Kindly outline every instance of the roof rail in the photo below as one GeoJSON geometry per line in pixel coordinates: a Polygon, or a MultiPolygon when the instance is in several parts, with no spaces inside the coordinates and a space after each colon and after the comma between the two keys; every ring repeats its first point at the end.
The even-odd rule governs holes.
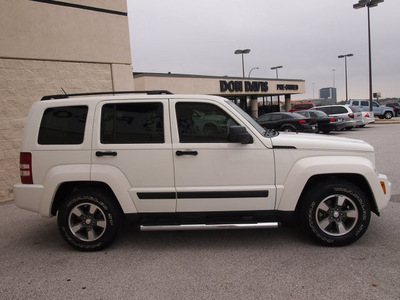
{"type": "Polygon", "coordinates": [[[51,95],[43,96],[40,101],[50,100],[55,99],[53,100],[60,99],[65,99],[71,97],[78,96],[82,96],[103,95],[108,95],[129,94],[145,94],[149,95],[166,94],[173,94],[169,91],[165,90],[153,90],[149,91],[124,91],[104,92],[83,93],[67,94],[63,94],[51,95]]]}

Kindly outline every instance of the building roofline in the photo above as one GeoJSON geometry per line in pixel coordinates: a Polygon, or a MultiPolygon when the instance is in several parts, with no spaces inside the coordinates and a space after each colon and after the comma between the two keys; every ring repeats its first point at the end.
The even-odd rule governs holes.
{"type": "Polygon", "coordinates": [[[165,73],[161,73],[141,72],[133,72],[133,76],[134,78],[145,77],[170,77],[191,78],[213,79],[234,80],[248,80],[255,81],[253,80],[284,81],[298,81],[305,82],[305,80],[301,79],[293,79],[277,78],[279,79],[273,78],[269,78],[251,77],[249,78],[224,76],[202,75],[187,74],[165,73]]]}

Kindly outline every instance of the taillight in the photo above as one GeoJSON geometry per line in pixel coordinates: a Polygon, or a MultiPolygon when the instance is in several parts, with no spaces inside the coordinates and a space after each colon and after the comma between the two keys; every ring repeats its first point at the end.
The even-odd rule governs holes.
{"type": "Polygon", "coordinates": [[[334,118],[331,118],[330,121],[330,123],[332,123],[336,122],[334,118]]]}
{"type": "Polygon", "coordinates": [[[31,153],[27,153],[21,152],[20,155],[20,170],[21,182],[24,184],[33,184],[32,167],[32,157],[31,153]]]}
{"type": "Polygon", "coordinates": [[[354,114],[352,113],[351,113],[347,115],[349,116],[349,117],[353,119],[354,118],[354,114]]]}
{"type": "Polygon", "coordinates": [[[306,124],[306,121],[304,120],[300,120],[299,123],[302,124],[306,124]]]}
{"type": "Polygon", "coordinates": [[[368,113],[366,113],[365,117],[368,118],[370,117],[368,113]]]}

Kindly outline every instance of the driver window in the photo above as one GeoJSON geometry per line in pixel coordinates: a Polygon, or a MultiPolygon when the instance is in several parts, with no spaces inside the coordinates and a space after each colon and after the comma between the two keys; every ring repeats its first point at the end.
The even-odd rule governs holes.
{"type": "Polygon", "coordinates": [[[215,143],[228,142],[229,126],[238,125],[228,114],[216,105],[206,103],[186,102],[178,102],[176,105],[176,112],[180,143],[215,143]]]}

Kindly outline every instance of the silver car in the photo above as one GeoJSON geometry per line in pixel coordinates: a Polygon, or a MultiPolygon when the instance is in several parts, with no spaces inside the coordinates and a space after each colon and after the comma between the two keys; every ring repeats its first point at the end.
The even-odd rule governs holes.
{"type": "Polygon", "coordinates": [[[352,128],[364,125],[361,111],[357,108],[352,106],[346,105],[330,105],[326,106],[320,106],[311,108],[310,110],[319,110],[324,112],[330,116],[343,118],[345,123],[345,129],[347,130],[351,130],[352,128]]]}

